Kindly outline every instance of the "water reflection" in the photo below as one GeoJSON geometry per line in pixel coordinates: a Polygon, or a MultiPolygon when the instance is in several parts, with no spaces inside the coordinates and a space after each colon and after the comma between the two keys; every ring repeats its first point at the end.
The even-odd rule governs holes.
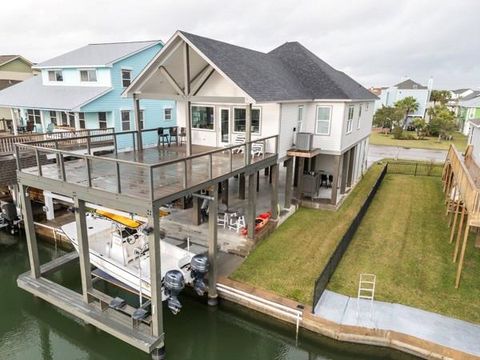
{"type": "MultiPolygon", "coordinates": [[[[409,356],[376,348],[350,345],[336,342],[305,331],[300,332],[298,347],[295,343],[295,326],[278,322],[254,312],[229,303],[223,303],[217,308],[209,308],[202,301],[195,297],[183,296],[182,300],[184,307],[180,315],[174,316],[164,308],[167,355],[168,359],[183,360],[193,359],[198,360],[243,360],[270,359],[283,360],[412,359],[409,356]]],[[[148,355],[133,348],[55,307],[17,288],[16,281],[18,274],[29,268],[26,246],[23,240],[8,239],[8,235],[0,233],[0,359],[40,359],[49,360],[88,359],[151,359],[148,355]]],[[[72,286],[78,291],[80,287],[78,272],[78,264],[72,264],[60,272],[51,276],[53,280],[72,286]]],[[[39,244],[40,255],[43,262],[55,256],[55,248],[39,244]]],[[[99,283],[99,287],[111,289],[110,285],[99,283]]],[[[135,300],[135,296],[130,295],[131,300],[135,300]]]]}

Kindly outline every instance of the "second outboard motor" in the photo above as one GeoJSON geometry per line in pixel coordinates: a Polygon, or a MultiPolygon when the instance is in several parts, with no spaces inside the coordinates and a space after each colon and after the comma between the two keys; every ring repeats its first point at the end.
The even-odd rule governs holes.
{"type": "Polygon", "coordinates": [[[184,276],[181,271],[177,270],[170,270],[165,274],[164,281],[164,289],[165,293],[168,297],[168,307],[173,314],[175,315],[181,310],[182,306],[178,298],[178,296],[185,286],[184,276]]]}
{"type": "Polygon", "coordinates": [[[196,292],[199,296],[203,296],[208,288],[205,283],[204,278],[208,270],[209,266],[208,257],[204,254],[197,254],[192,257],[190,265],[191,265],[191,276],[193,280],[193,286],[196,292]]]}

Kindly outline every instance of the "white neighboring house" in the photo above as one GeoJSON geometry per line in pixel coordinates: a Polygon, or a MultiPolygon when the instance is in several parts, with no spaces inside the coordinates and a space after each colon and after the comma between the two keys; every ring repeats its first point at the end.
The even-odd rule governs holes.
{"type": "Polygon", "coordinates": [[[476,165],[480,167],[480,119],[474,119],[469,122],[470,124],[469,134],[468,141],[468,145],[471,146],[470,155],[475,163],[476,165]]]}
{"type": "Polygon", "coordinates": [[[399,83],[390,87],[383,87],[379,96],[379,100],[375,101],[375,111],[383,106],[393,106],[398,101],[410,96],[415,98],[419,105],[418,110],[415,112],[410,114],[409,118],[418,117],[425,117],[426,112],[433,84],[433,79],[430,79],[427,86],[422,85],[410,79],[406,79],[399,83]]]}
{"type": "MultiPolygon", "coordinates": [[[[336,205],[347,191],[359,180],[366,169],[368,139],[370,134],[376,96],[344,73],[336,70],[297,42],[288,42],[266,53],[256,51],[181,31],[177,31],[160,52],[124,92],[124,96],[134,96],[138,99],[171,99],[177,101],[177,124],[188,128],[189,109],[191,118],[192,143],[217,147],[234,143],[236,139],[245,134],[246,124],[246,106],[252,106],[251,139],[256,139],[279,134],[278,155],[279,162],[302,157],[297,163],[305,164],[304,169],[296,165],[296,180],[299,173],[324,175],[335,190],[324,186],[311,196],[315,200],[336,205]],[[308,132],[313,138],[311,149],[302,153],[295,152],[295,141],[297,132],[308,132]]],[[[274,148],[268,147],[263,151],[274,152],[274,148]]]]}

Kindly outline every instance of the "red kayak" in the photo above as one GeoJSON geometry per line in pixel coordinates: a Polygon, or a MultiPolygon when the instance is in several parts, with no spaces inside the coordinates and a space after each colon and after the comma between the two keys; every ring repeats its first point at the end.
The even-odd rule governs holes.
{"type": "MultiPolygon", "coordinates": [[[[266,212],[258,215],[255,220],[255,233],[259,232],[262,228],[264,228],[269,221],[272,215],[271,212],[266,212]]],[[[242,228],[241,233],[241,234],[246,236],[248,232],[247,228],[242,228]]]]}

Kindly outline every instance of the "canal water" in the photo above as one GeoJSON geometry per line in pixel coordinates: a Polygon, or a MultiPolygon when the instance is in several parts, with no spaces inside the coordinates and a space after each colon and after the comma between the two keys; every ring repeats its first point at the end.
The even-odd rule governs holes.
{"type": "MultiPolygon", "coordinates": [[[[360,359],[413,359],[413,357],[401,353],[380,348],[346,344],[334,341],[306,331],[301,331],[297,343],[295,339],[295,326],[275,321],[262,315],[233,304],[223,302],[216,308],[210,308],[200,299],[185,295],[181,297],[184,307],[181,313],[174,317],[164,308],[165,322],[167,360],[244,360],[267,359],[283,360],[360,359]]],[[[43,360],[98,359],[151,359],[148,355],[131,347],[37,298],[16,287],[16,276],[28,269],[27,247],[23,238],[10,236],[0,231],[0,359],[43,360]]],[[[78,264],[74,264],[51,276],[56,281],[79,288],[78,264]]],[[[52,246],[39,243],[39,249],[42,261],[46,261],[60,255],[61,251],[52,246]]]]}

